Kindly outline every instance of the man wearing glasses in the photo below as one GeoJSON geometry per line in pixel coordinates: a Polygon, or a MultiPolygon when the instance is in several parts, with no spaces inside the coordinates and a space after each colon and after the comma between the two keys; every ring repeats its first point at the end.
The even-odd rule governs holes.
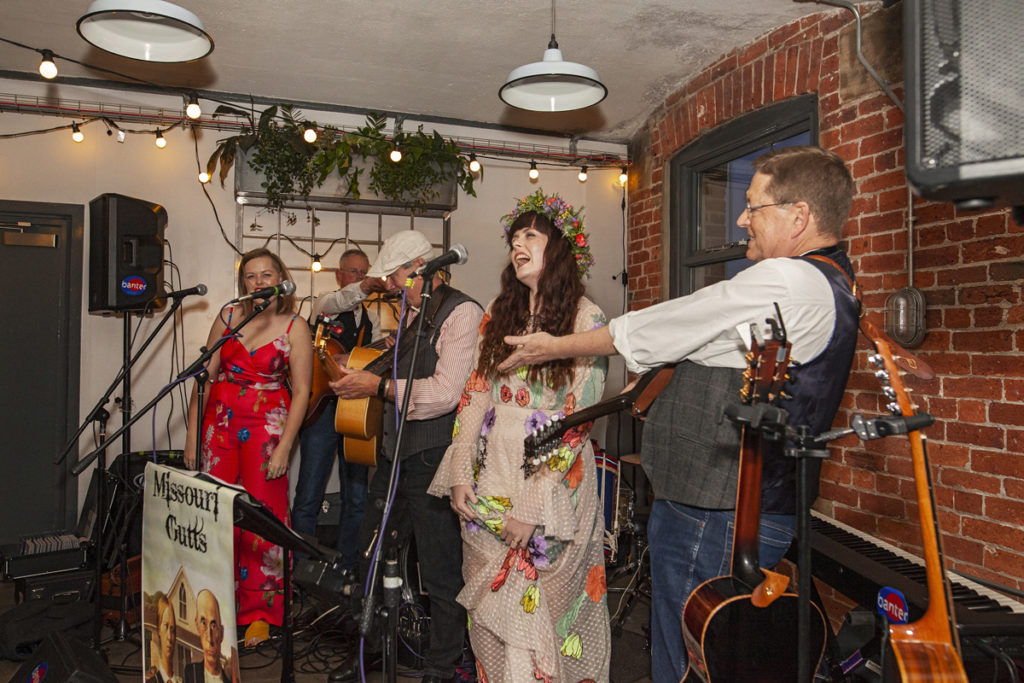
{"type": "MultiPolygon", "coordinates": [[[[652,681],[656,683],[679,682],[688,668],[680,617],[689,594],[703,581],[729,574],[740,440],[740,428],[722,416],[725,407],[738,402],[751,323],[763,326],[779,306],[795,362],[787,392],[793,397],[783,403],[794,426],[807,425],[812,435],[829,429],[843,394],[857,338],[858,307],[851,289],[853,272],[840,244],[855,185],[840,157],[817,147],[797,146],[779,148],[754,160],[755,173],[746,194],[747,206],[736,222],[749,233],[746,256],[756,263],[732,277],[685,296],[615,318],[606,327],[558,338],[542,333],[504,339],[519,349],[498,369],[507,370],[556,358],[621,354],[631,372],[644,372],[661,364],[678,363],[671,382],[652,404],[643,433],[642,464],[655,493],[648,526],[652,591],[652,681]]],[[[770,569],[783,557],[793,536],[796,517],[795,461],[773,450],[765,454],[759,546],[760,566],[770,569]]],[[[817,496],[820,460],[812,461],[810,501],[817,496]]]]}
{"type": "MultiPolygon", "coordinates": [[[[343,437],[334,430],[336,401],[331,393],[319,418],[303,430],[300,437],[301,455],[292,512],[293,530],[315,537],[318,516],[334,461],[338,461],[341,500],[336,548],[341,554],[340,568],[353,576],[358,565],[358,532],[365,508],[368,470],[366,465],[347,462],[344,457],[343,437]]],[[[371,293],[385,289],[380,279],[368,279],[366,275],[370,265],[367,255],[359,249],[349,249],[342,254],[335,274],[339,290],[318,295],[310,325],[315,330],[318,322],[323,320],[325,334],[336,340],[346,351],[358,345],[365,345],[379,335],[369,312],[361,304],[371,293]]]]}

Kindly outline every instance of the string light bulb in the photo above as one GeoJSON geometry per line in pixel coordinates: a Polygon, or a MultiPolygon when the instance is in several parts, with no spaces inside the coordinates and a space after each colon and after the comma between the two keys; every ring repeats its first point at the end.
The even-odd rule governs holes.
{"type": "Polygon", "coordinates": [[[477,159],[474,153],[470,153],[469,158],[469,162],[468,166],[471,173],[478,173],[481,169],[481,164],[477,159]]]}
{"type": "Polygon", "coordinates": [[[198,102],[198,96],[194,93],[189,95],[185,111],[186,115],[189,119],[196,120],[200,118],[202,114],[202,111],[198,102]]]}
{"type": "Polygon", "coordinates": [[[312,272],[317,273],[321,272],[322,268],[322,265],[319,254],[314,254],[313,261],[311,267],[312,272]]]}
{"type": "Polygon", "coordinates": [[[155,143],[156,147],[160,149],[164,149],[167,145],[167,141],[164,137],[162,131],[156,131],[155,143]]]}
{"type": "Polygon", "coordinates": [[[403,156],[401,151],[397,145],[390,151],[390,160],[395,163],[400,162],[403,156]]]}
{"type": "Polygon", "coordinates": [[[211,178],[210,174],[205,171],[201,171],[198,175],[198,179],[201,184],[206,184],[210,182],[211,178]]]}
{"type": "Polygon", "coordinates": [[[79,143],[84,142],[84,135],[81,131],[77,122],[72,122],[72,138],[74,142],[79,143]]]}
{"type": "Polygon", "coordinates": [[[582,165],[580,170],[578,174],[578,178],[579,182],[584,183],[588,180],[588,165],[582,165]]]}
{"type": "Polygon", "coordinates": [[[303,139],[308,143],[313,144],[317,139],[318,135],[316,129],[313,125],[307,125],[304,130],[303,135],[303,139]]]}
{"type": "Polygon", "coordinates": [[[625,186],[628,182],[628,171],[627,166],[623,165],[619,176],[619,181],[622,186],[625,186]]]}
{"type": "Polygon", "coordinates": [[[536,180],[539,176],[539,171],[536,162],[533,160],[530,161],[530,167],[528,175],[531,180],[536,180]]]}
{"type": "Polygon", "coordinates": [[[52,50],[44,49],[40,51],[42,58],[39,67],[39,72],[41,76],[49,80],[54,78],[58,75],[58,70],[54,60],[54,56],[52,50]]]}

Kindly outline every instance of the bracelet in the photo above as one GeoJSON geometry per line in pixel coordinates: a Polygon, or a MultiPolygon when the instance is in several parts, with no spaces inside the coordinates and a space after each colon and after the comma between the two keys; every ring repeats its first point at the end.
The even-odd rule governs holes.
{"type": "Polygon", "coordinates": [[[380,381],[377,388],[377,397],[383,400],[386,399],[386,393],[387,387],[386,385],[387,381],[387,377],[381,377],[380,381]]]}

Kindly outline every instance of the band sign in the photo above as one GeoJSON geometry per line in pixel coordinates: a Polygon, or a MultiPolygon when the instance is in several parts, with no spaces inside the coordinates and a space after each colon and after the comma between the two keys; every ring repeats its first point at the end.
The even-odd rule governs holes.
{"type": "Polygon", "coordinates": [[[145,292],[147,288],[147,284],[145,280],[138,276],[129,276],[122,280],[120,285],[123,292],[131,296],[138,296],[145,292]]]}
{"type": "Polygon", "coordinates": [[[893,588],[884,587],[878,592],[877,603],[877,611],[888,619],[890,623],[905,624],[909,622],[909,611],[905,597],[900,591],[893,588]]]}

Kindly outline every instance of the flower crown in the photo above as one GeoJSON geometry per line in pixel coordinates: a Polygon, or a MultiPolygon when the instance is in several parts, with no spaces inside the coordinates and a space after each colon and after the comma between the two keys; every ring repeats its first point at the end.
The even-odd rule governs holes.
{"type": "Polygon", "coordinates": [[[586,276],[594,262],[589,243],[589,239],[584,229],[582,211],[574,209],[571,205],[556,194],[545,196],[541,188],[535,192],[519,199],[515,209],[501,218],[506,234],[518,217],[524,213],[531,212],[547,216],[570,244],[578,269],[578,274],[581,279],[586,276]]]}

